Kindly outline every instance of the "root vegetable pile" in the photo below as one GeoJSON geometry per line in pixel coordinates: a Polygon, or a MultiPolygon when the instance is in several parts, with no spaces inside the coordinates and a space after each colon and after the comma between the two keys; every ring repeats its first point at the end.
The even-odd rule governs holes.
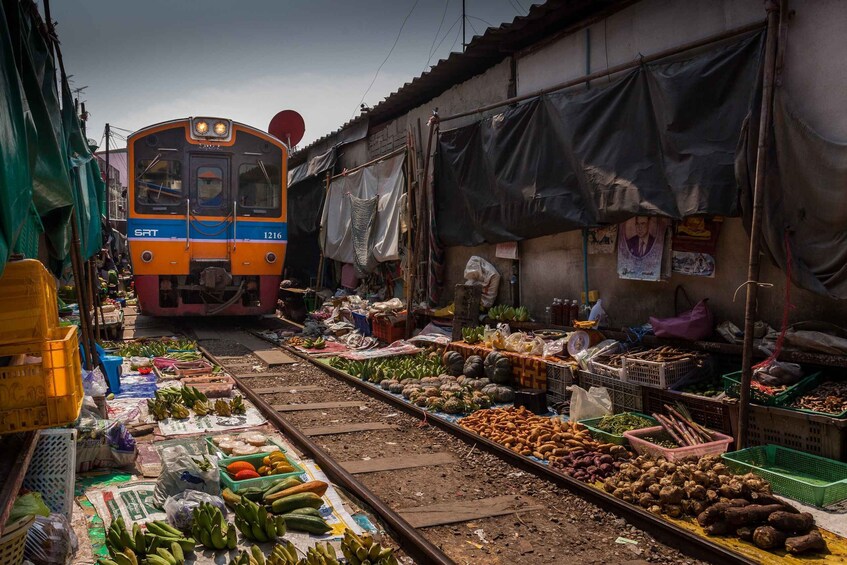
{"type": "Polygon", "coordinates": [[[847,410],[847,382],[824,382],[810,391],[794,400],[791,405],[793,407],[806,409],[829,414],[839,414],[847,410]]]}
{"type": "Polygon", "coordinates": [[[554,459],[551,464],[552,468],[583,482],[594,483],[602,480],[616,473],[619,469],[623,460],[629,459],[629,453],[621,445],[619,449],[614,449],[608,454],[576,450],[554,459]]]}
{"type": "Polygon", "coordinates": [[[716,457],[705,457],[697,461],[675,463],[642,455],[631,462],[622,464],[618,473],[603,482],[604,490],[625,501],[642,506],[651,512],[675,518],[686,516],[695,517],[708,536],[733,536],[753,543],[762,549],[773,550],[785,549],[793,554],[823,550],[826,546],[815,526],[813,517],[806,513],[801,514],[796,509],[772,495],[769,483],[755,474],[735,475],[716,457]]]}
{"type": "Polygon", "coordinates": [[[524,407],[517,408],[511,407],[485,410],[480,410],[458,421],[462,426],[478,434],[493,440],[522,455],[533,456],[543,460],[552,460],[578,450],[585,452],[608,453],[616,452],[623,448],[614,444],[602,444],[592,439],[586,427],[576,422],[566,422],[556,418],[537,416],[524,407]]]}

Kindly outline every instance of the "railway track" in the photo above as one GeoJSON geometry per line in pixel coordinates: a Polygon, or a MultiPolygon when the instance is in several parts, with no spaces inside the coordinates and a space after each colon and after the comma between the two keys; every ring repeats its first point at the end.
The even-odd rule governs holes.
{"type": "Polygon", "coordinates": [[[253,335],[227,329],[217,339],[199,340],[204,352],[232,373],[246,396],[302,451],[314,459],[334,482],[371,508],[405,553],[419,563],[540,563],[552,561],[582,563],[643,562],[688,563],[752,563],[720,546],[549,469],[451,423],[427,416],[426,412],[379,389],[300,354],[291,348],[277,346],[296,362],[269,367],[240,343],[257,340],[253,335]]]}

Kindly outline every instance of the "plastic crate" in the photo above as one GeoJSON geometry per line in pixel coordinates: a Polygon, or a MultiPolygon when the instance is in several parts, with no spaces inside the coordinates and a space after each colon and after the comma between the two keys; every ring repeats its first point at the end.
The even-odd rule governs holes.
{"type": "Polygon", "coordinates": [[[748,441],[751,446],[772,444],[839,461],[847,461],[847,420],[837,419],[826,416],[800,412],[783,408],[750,405],[748,431],[748,441]]]}
{"type": "MultiPolygon", "coordinates": [[[[627,441],[624,435],[615,434],[601,430],[595,427],[603,418],[595,418],[582,420],[578,421],[588,429],[596,439],[601,440],[605,443],[613,443],[619,445],[624,445],[627,441]]],[[[630,414],[644,418],[650,421],[652,427],[659,423],[649,415],[636,412],[627,412],[630,414]]]]}
{"type": "Polygon", "coordinates": [[[644,437],[656,434],[667,434],[661,426],[624,432],[624,436],[629,442],[631,446],[637,453],[657,457],[662,457],[669,461],[677,461],[689,457],[699,458],[710,455],[718,455],[726,452],[730,444],[734,441],[732,437],[715,432],[715,441],[693,446],[686,446],[675,448],[666,448],[642,439],[644,437]]]}
{"type": "Polygon", "coordinates": [[[741,473],[752,472],[767,480],[775,493],[809,504],[822,507],[847,499],[847,464],[821,457],[774,445],[768,445],[749,448],[735,452],[723,454],[722,458],[726,460],[729,466],[741,473]]]}
{"type": "Polygon", "coordinates": [[[579,385],[584,389],[588,390],[593,386],[603,387],[607,388],[613,403],[613,408],[616,413],[633,411],[638,412],[642,412],[643,405],[642,386],[622,381],[615,378],[596,374],[586,371],[579,371],[579,385]]]}
{"type": "Polygon", "coordinates": [[[797,384],[795,389],[793,390],[790,398],[786,399],[784,408],[792,410],[811,414],[828,416],[834,418],[842,419],[847,418],[847,410],[843,411],[840,413],[829,413],[816,411],[808,409],[791,406],[792,402],[800,397],[816,388],[824,382],[820,380],[816,380],[815,382],[802,382],[797,384]]]}
{"type": "Polygon", "coordinates": [[[17,565],[23,562],[26,538],[29,530],[35,518],[32,514],[19,519],[13,523],[9,524],[4,528],[4,532],[0,539],[0,564],[5,565],[17,565]]]}
{"type": "Polygon", "coordinates": [[[604,359],[600,358],[601,359],[591,359],[588,361],[588,365],[591,372],[598,375],[609,377],[620,380],[624,380],[626,371],[625,367],[615,367],[603,363],[604,359]]]}
{"type": "MultiPolygon", "coordinates": [[[[793,386],[789,387],[784,391],[776,395],[770,395],[762,392],[751,386],[750,393],[750,397],[752,402],[766,406],[783,406],[791,399],[795,397],[797,390],[804,386],[814,385],[818,382],[820,375],[820,371],[806,377],[793,386]]],[[[740,398],[740,391],[742,371],[737,371],[723,376],[724,389],[727,395],[736,398],[740,398]]]]}
{"type": "Polygon", "coordinates": [[[664,405],[675,406],[678,402],[687,408],[695,422],[715,431],[734,436],[734,424],[737,420],[738,404],[733,400],[712,398],[670,389],[662,389],[650,387],[643,387],[643,402],[644,412],[649,414],[665,412],[664,405]]]}
{"type": "Polygon", "coordinates": [[[49,429],[40,431],[37,444],[22,484],[27,489],[40,492],[44,501],[52,512],[62,514],[70,521],[73,508],[74,492],[76,473],[76,429],[49,429]]]}
{"type": "Polygon", "coordinates": [[[405,338],[405,330],[406,320],[405,316],[395,321],[385,316],[374,316],[372,320],[372,331],[374,336],[380,340],[390,344],[394,342],[405,338]]]}
{"type": "Polygon", "coordinates": [[[0,346],[0,357],[24,354],[41,358],[41,363],[27,364],[0,368],[0,434],[18,432],[64,425],[74,422],[79,414],[83,398],[83,388],[76,326],[50,330],[55,339],[31,343],[0,346]]]}
{"type": "Polygon", "coordinates": [[[46,339],[50,339],[50,330],[59,326],[57,293],[55,280],[39,261],[31,259],[7,263],[0,279],[0,344],[27,343],[46,339]]]}
{"type": "Polygon", "coordinates": [[[219,461],[221,483],[223,487],[227,487],[234,492],[252,487],[259,488],[266,488],[281,479],[294,476],[299,476],[305,473],[304,469],[300,465],[293,461],[286,455],[288,461],[295,470],[294,472],[265,476],[237,481],[231,478],[225,468],[230,464],[237,461],[246,461],[252,464],[258,469],[262,464],[263,459],[268,453],[255,454],[255,455],[226,458],[219,461]]]}
{"type": "Polygon", "coordinates": [[[626,381],[644,386],[666,389],[674,385],[700,366],[704,360],[703,356],[693,355],[689,358],[677,361],[665,362],[659,362],[623,356],[624,373],[622,378],[626,381]]]}
{"type": "Polygon", "coordinates": [[[553,405],[566,402],[572,394],[566,389],[575,383],[573,369],[572,365],[553,363],[547,362],[547,368],[546,387],[548,404],[553,405]]]}

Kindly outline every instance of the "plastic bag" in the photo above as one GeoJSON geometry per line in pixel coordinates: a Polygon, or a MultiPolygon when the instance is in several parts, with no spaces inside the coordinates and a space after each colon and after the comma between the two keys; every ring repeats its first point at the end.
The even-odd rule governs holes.
{"type": "Polygon", "coordinates": [[[92,371],[83,370],[82,375],[84,394],[87,396],[104,396],[107,391],[107,387],[105,379],[98,366],[92,371]]]}
{"type": "Polygon", "coordinates": [[[483,258],[476,256],[472,256],[466,265],[464,272],[464,276],[466,284],[482,285],[482,290],[481,303],[484,308],[490,308],[496,300],[501,276],[494,266],[483,258]]]}
{"type": "Polygon", "coordinates": [[[612,402],[608,390],[604,387],[596,387],[592,386],[587,392],[582,388],[576,385],[567,386],[567,390],[572,392],[570,404],[570,420],[576,421],[585,419],[598,418],[607,415],[612,414],[612,402]]]}
{"type": "Polygon", "coordinates": [[[162,449],[162,470],[157,481],[154,491],[153,502],[156,507],[162,508],[168,497],[173,496],[187,490],[194,490],[215,495],[220,495],[218,460],[216,456],[193,456],[182,446],[178,445],[162,449]]]}
{"type": "Polygon", "coordinates": [[[518,353],[524,353],[524,334],[521,332],[514,332],[505,338],[505,350],[518,353]]]}
{"type": "Polygon", "coordinates": [[[130,366],[135,368],[146,367],[152,367],[152,359],[145,357],[131,357],[129,360],[130,366]]]}
{"type": "Polygon", "coordinates": [[[164,504],[164,509],[167,515],[169,523],[178,529],[184,532],[190,531],[193,524],[193,510],[198,507],[203,503],[208,503],[220,508],[225,518],[228,513],[223,498],[206,493],[193,490],[187,490],[167,498],[164,504]]]}
{"type": "Polygon", "coordinates": [[[25,543],[24,558],[34,565],[63,565],[72,561],[78,547],[78,540],[65,516],[58,514],[51,514],[47,516],[37,516],[27,534],[25,543]]]}
{"type": "Polygon", "coordinates": [[[505,349],[506,345],[506,339],[511,333],[508,326],[504,324],[495,328],[490,328],[486,326],[483,332],[482,343],[487,347],[499,350],[505,349]]]}
{"type": "Polygon", "coordinates": [[[7,523],[11,523],[25,516],[30,515],[42,516],[46,517],[50,515],[50,508],[43,502],[41,493],[37,492],[30,492],[30,493],[20,496],[15,500],[8,518],[7,523]]]}
{"type": "Polygon", "coordinates": [[[543,353],[543,357],[553,357],[561,353],[564,349],[566,341],[566,337],[549,342],[544,342],[543,353]]]}

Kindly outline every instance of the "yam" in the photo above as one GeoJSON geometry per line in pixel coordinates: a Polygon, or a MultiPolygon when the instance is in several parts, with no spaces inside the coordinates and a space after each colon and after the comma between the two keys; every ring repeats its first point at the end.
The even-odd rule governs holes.
{"type": "Polygon", "coordinates": [[[786,541],[786,534],[771,526],[759,526],[753,533],[753,542],[757,547],[768,550],[782,548],[786,541]]]}
{"type": "Polygon", "coordinates": [[[727,534],[730,530],[728,524],[724,521],[718,521],[704,527],[704,531],[707,535],[712,536],[718,536],[727,534]]]}
{"type": "Polygon", "coordinates": [[[789,537],[785,541],[785,547],[788,552],[794,554],[799,554],[811,551],[822,551],[826,549],[826,543],[818,530],[814,530],[805,535],[789,537]]]}
{"type": "Polygon", "coordinates": [[[779,530],[792,534],[804,534],[809,532],[815,525],[815,521],[813,517],[810,513],[805,513],[795,514],[781,510],[772,513],[768,518],[768,524],[779,530]]]}
{"type": "Polygon", "coordinates": [[[724,519],[725,512],[729,507],[728,503],[718,503],[711,506],[702,512],[696,517],[699,525],[704,528],[712,525],[724,519]]]}
{"type": "Polygon", "coordinates": [[[783,510],[792,513],[799,513],[799,510],[790,504],[769,493],[760,492],[758,493],[751,493],[749,497],[748,497],[751,502],[761,505],[767,505],[780,504],[784,507],[783,510]]]}
{"type": "Polygon", "coordinates": [[[748,526],[744,526],[737,529],[736,532],[736,536],[741,540],[750,542],[753,540],[753,536],[754,530],[748,526]]]}
{"type": "Polygon", "coordinates": [[[665,486],[660,489],[659,498],[663,504],[669,504],[678,505],[685,497],[685,493],[682,488],[675,486],[665,486]]]}
{"type": "Polygon", "coordinates": [[[769,515],[774,512],[782,510],[782,505],[748,505],[741,507],[733,507],[727,508],[724,514],[727,523],[735,528],[743,526],[762,524],[767,521],[769,515]]]}

